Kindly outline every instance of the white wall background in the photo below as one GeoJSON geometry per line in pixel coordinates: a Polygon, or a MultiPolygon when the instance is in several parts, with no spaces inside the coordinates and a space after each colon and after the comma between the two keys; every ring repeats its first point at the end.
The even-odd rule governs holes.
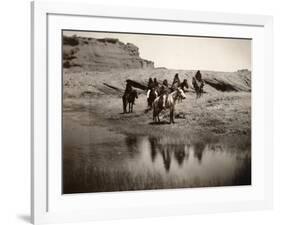
{"type": "MultiPolygon", "coordinates": [[[[0,129],[1,133],[0,140],[0,173],[1,177],[0,190],[0,224],[26,224],[29,222],[30,204],[30,130],[29,126],[30,122],[30,0],[7,0],[0,3],[0,105],[1,109],[0,114],[0,129]]],[[[275,190],[275,209],[272,211],[261,211],[221,214],[193,215],[189,216],[148,219],[97,222],[93,223],[99,225],[159,224],[163,225],[174,224],[226,224],[230,225],[243,224],[281,224],[281,206],[280,198],[281,188],[280,184],[281,172],[281,153],[281,125],[281,88],[277,89],[281,83],[281,71],[280,67],[281,59],[280,47],[281,37],[281,12],[280,1],[276,0],[166,0],[93,0],[88,2],[115,5],[140,6],[144,7],[181,9],[192,10],[254,14],[265,14],[274,16],[274,58],[275,64],[274,68],[275,76],[275,157],[274,173],[275,182],[274,186],[275,190]]]]}

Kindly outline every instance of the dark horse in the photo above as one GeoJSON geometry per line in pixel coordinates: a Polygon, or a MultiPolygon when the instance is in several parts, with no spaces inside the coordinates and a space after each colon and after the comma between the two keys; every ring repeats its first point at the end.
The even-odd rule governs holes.
{"type": "Polygon", "coordinates": [[[136,90],[133,90],[128,93],[125,93],[122,98],[123,102],[123,113],[127,113],[127,109],[127,105],[129,105],[129,110],[128,112],[131,113],[133,112],[133,106],[135,102],[135,99],[138,98],[138,95],[136,90]]]}

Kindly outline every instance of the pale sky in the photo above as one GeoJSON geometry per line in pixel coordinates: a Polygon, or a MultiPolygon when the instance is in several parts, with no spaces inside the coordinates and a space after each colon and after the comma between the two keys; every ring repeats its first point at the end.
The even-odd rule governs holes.
{"type": "Polygon", "coordinates": [[[185,69],[204,70],[227,71],[235,71],[239,69],[247,69],[251,70],[251,40],[243,39],[211,38],[180,36],[150,35],[136,34],[114,33],[68,31],[64,31],[63,34],[68,36],[75,35],[83,37],[102,38],[116,38],[125,43],[133,43],[139,48],[140,56],[141,58],[153,61],[155,63],[155,67],[165,67],[169,69],[185,69]]]}

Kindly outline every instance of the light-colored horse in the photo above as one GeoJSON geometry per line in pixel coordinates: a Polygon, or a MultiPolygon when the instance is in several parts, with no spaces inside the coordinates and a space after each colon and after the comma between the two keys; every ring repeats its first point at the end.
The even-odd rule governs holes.
{"type": "MultiPolygon", "coordinates": [[[[179,98],[185,99],[187,97],[181,88],[177,88],[176,90],[169,94],[168,95],[166,102],[166,109],[169,109],[170,111],[170,123],[175,123],[174,120],[174,112],[176,103],[179,98]]],[[[153,108],[153,121],[156,122],[160,122],[159,113],[164,109],[163,106],[163,96],[161,95],[155,99],[152,106],[153,108]]]]}

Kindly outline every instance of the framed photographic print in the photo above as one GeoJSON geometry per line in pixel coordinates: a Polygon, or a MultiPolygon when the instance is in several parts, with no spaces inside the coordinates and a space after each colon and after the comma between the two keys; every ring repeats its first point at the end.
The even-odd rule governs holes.
{"type": "Polygon", "coordinates": [[[33,42],[32,55],[32,138],[32,219],[34,224],[106,219],[176,215],[195,213],[264,209],[272,207],[273,120],[272,21],[271,16],[243,15],[175,10],[109,7],[98,5],[36,1],[32,3],[33,42]]]}

